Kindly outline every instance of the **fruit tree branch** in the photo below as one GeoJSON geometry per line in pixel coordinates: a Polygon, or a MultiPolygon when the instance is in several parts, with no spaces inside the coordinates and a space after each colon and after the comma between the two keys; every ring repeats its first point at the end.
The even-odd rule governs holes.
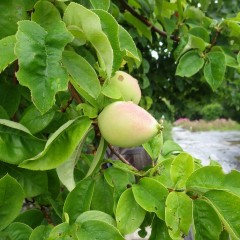
{"type": "MultiPolygon", "coordinates": [[[[164,37],[167,37],[167,33],[166,32],[161,30],[155,26],[147,19],[143,16],[137,13],[132,7],[127,4],[125,0],[119,0],[120,3],[124,9],[128,11],[134,16],[137,18],[147,26],[149,27],[155,32],[164,37]]],[[[174,41],[179,42],[179,37],[172,35],[171,34],[170,39],[172,39],[174,41]]]]}

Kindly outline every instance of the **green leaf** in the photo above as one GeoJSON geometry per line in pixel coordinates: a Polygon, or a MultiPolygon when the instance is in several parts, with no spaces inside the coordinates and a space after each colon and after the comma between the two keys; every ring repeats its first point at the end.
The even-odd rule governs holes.
{"type": "MultiPolygon", "coordinates": [[[[107,36],[111,44],[113,50],[113,64],[112,71],[113,73],[118,70],[121,66],[123,58],[123,53],[120,48],[119,37],[119,27],[118,23],[112,15],[105,11],[101,10],[94,10],[94,13],[96,13],[100,19],[103,31],[107,36]]],[[[97,1],[99,3],[103,1],[94,0],[97,1]]]]}
{"type": "Polygon", "coordinates": [[[76,223],[80,223],[81,224],[87,221],[93,220],[97,220],[99,221],[104,222],[113,226],[116,226],[116,222],[113,218],[113,217],[109,215],[104,212],[99,211],[95,210],[90,210],[92,211],[87,211],[83,213],[76,219],[76,223]]]}
{"type": "Polygon", "coordinates": [[[21,98],[19,90],[19,87],[16,85],[10,84],[6,84],[2,83],[4,84],[0,84],[0,96],[1,96],[0,100],[0,104],[7,112],[10,117],[13,117],[16,112],[17,112],[20,102],[20,98],[21,98]]]}
{"type": "Polygon", "coordinates": [[[63,212],[68,214],[69,216],[70,224],[74,223],[80,214],[86,211],[90,210],[90,206],[94,189],[94,180],[90,179],[85,179],[81,181],[80,181],[76,186],[68,195],[65,201],[63,209],[63,212]]]}
{"type": "Polygon", "coordinates": [[[192,211],[193,206],[192,205],[192,201],[185,193],[177,192],[171,192],[168,196],[166,201],[165,218],[166,224],[169,230],[169,232],[170,236],[174,239],[178,239],[180,240],[182,235],[183,234],[187,235],[189,231],[192,221],[192,211]]]}
{"type": "Polygon", "coordinates": [[[75,166],[78,160],[81,153],[82,147],[83,144],[79,144],[79,145],[75,150],[68,160],[56,168],[57,174],[60,180],[65,187],[70,191],[72,191],[75,187],[76,186],[74,176],[74,172],[75,166]]]}
{"type": "Polygon", "coordinates": [[[177,65],[176,75],[178,75],[182,77],[190,77],[197,73],[203,66],[204,64],[204,59],[200,56],[199,52],[195,50],[191,50],[184,54],[180,59],[178,66],[177,65]]]}
{"type": "Polygon", "coordinates": [[[97,149],[97,152],[95,153],[93,161],[92,161],[89,169],[85,177],[86,178],[91,175],[97,170],[98,170],[100,166],[106,151],[107,146],[107,142],[105,141],[103,137],[102,136],[99,144],[99,145],[97,149]]]}
{"type": "Polygon", "coordinates": [[[76,226],[74,225],[69,225],[69,224],[65,222],[66,223],[62,223],[54,227],[51,231],[47,239],[48,240],[68,240],[77,239],[76,236],[76,226]]]}
{"type": "Polygon", "coordinates": [[[232,170],[230,173],[226,174],[223,173],[221,166],[205,166],[203,167],[198,169],[191,175],[187,181],[186,186],[188,191],[194,191],[198,193],[204,193],[210,190],[224,190],[235,194],[239,196],[240,198],[240,172],[236,170],[232,170]]]}
{"type": "Polygon", "coordinates": [[[11,36],[9,36],[4,38],[0,40],[0,72],[1,72],[10,64],[17,59],[14,53],[14,48],[16,41],[15,35],[11,36]]]}
{"type": "Polygon", "coordinates": [[[179,145],[173,141],[172,140],[168,140],[164,142],[162,150],[162,155],[165,156],[171,153],[171,154],[178,153],[182,152],[183,150],[180,145],[179,145]]]}
{"type": "Polygon", "coordinates": [[[222,231],[222,225],[217,214],[213,208],[205,201],[200,199],[198,199],[193,201],[193,216],[194,220],[195,238],[197,240],[219,240],[220,235],[222,231]]]}
{"type": "Polygon", "coordinates": [[[156,160],[161,152],[161,151],[163,144],[163,135],[161,131],[159,134],[158,134],[149,141],[146,143],[145,143],[142,145],[147,152],[151,158],[152,160],[156,160]]]}
{"type": "Polygon", "coordinates": [[[117,205],[116,212],[116,216],[117,226],[120,231],[123,235],[131,233],[137,230],[140,226],[144,219],[146,212],[146,211],[139,206],[136,201],[133,194],[132,189],[127,189],[121,196],[117,205]]]}
{"type": "Polygon", "coordinates": [[[47,1],[39,1],[41,2],[37,2],[34,7],[34,11],[31,16],[32,21],[36,22],[37,23],[43,27],[46,31],[50,32],[56,26],[54,25],[58,25],[61,20],[61,17],[59,12],[55,6],[51,3],[47,1]]]}
{"type": "Polygon", "coordinates": [[[69,73],[77,84],[85,91],[91,96],[96,99],[99,95],[101,90],[101,86],[97,75],[95,71],[89,63],[83,58],[79,55],[74,52],[68,51],[64,51],[63,54],[63,63],[69,73]]]}
{"type": "Polygon", "coordinates": [[[151,178],[142,178],[139,182],[139,183],[132,186],[133,194],[136,201],[142,208],[149,212],[154,212],[160,219],[164,220],[165,210],[165,202],[168,195],[168,190],[159,182],[151,178]]]}
{"type": "Polygon", "coordinates": [[[48,188],[48,179],[47,174],[46,172],[38,171],[33,171],[35,172],[26,169],[22,169],[14,165],[1,162],[0,163],[0,177],[1,177],[7,174],[7,173],[18,181],[18,182],[22,187],[24,191],[26,197],[33,197],[47,192],[48,188]]]}
{"type": "Polygon", "coordinates": [[[208,31],[207,32],[206,28],[200,27],[199,26],[197,27],[191,28],[189,31],[190,34],[200,38],[204,40],[207,43],[211,42],[210,41],[210,39],[208,31]]]}
{"type": "Polygon", "coordinates": [[[124,239],[119,232],[115,227],[103,221],[95,220],[88,220],[90,221],[83,222],[77,232],[77,235],[78,239],[87,240],[94,240],[92,239],[99,240],[108,240],[112,239],[117,240],[124,240],[124,239]]]}
{"type": "Polygon", "coordinates": [[[170,171],[173,159],[168,159],[163,161],[162,161],[158,169],[159,174],[155,176],[154,175],[154,180],[155,179],[161,183],[161,184],[167,188],[173,188],[174,184],[173,183],[170,175],[170,171]]]}
{"type": "Polygon", "coordinates": [[[1,28],[0,35],[0,39],[15,34],[17,30],[17,22],[19,21],[27,18],[27,14],[24,8],[24,0],[14,1],[16,0],[10,0],[8,1],[1,1],[0,6],[1,17],[0,22],[0,30],[1,28]]]}
{"type": "Polygon", "coordinates": [[[31,105],[23,114],[20,120],[20,123],[29,129],[29,131],[33,134],[35,134],[41,131],[47,127],[53,119],[54,118],[55,112],[52,110],[51,110],[44,114],[40,114],[42,113],[33,105],[31,105]]]}
{"type": "Polygon", "coordinates": [[[114,189],[108,184],[103,175],[100,175],[96,177],[95,182],[95,186],[92,198],[91,207],[91,209],[98,210],[106,213],[110,215],[113,215],[113,208],[114,204],[113,197],[113,191],[114,189]]]}
{"type": "Polygon", "coordinates": [[[10,118],[6,110],[5,111],[5,107],[4,109],[0,104],[0,119],[4,119],[9,120],[10,118]]]}
{"type": "Polygon", "coordinates": [[[224,78],[225,73],[226,69],[225,57],[223,53],[221,52],[211,52],[207,54],[207,61],[204,67],[204,75],[206,79],[206,80],[213,90],[214,90],[220,86],[224,78]]]}
{"type": "Polygon", "coordinates": [[[69,159],[80,142],[85,136],[88,132],[91,126],[91,121],[86,117],[81,117],[76,119],[69,121],[63,125],[53,134],[49,138],[43,151],[36,156],[32,158],[26,160],[20,164],[20,168],[21,167],[33,170],[47,170],[52,169],[57,167],[69,159]]]}
{"type": "Polygon", "coordinates": [[[82,110],[85,117],[86,116],[90,118],[90,119],[97,118],[98,114],[98,110],[89,104],[87,103],[81,103],[77,105],[76,110],[78,111],[82,110]]]}
{"type": "Polygon", "coordinates": [[[23,212],[19,215],[17,217],[14,221],[15,222],[20,222],[25,224],[32,228],[35,228],[40,225],[43,220],[44,222],[44,216],[43,212],[37,209],[31,209],[24,212],[23,212]]]}
{"type": "Polygon", "coordinates": [[[193,173],[194,169],[194,162],[192,156],[187,153],[183,152],[173,159],[170,171],[170,175],[175,187],[175,189],[178,189],[185,188],[186,182],[189,176],[193,173]]]}
{"type": "Polygon", "coordinates": [[[153,223],[152,222],[152,227],[151,234],[149,240],[155,240],[159,239],[160,240],[160,239],[165,240],[172,240],[172,239],[169,235],[167,225],[166,227],[165,221],[160,220],[159,218],[155,217],[153,223]]]}
{"type": "Polygon", "coordinates": [[[92,44],[96,51],[98,56],[100,65],[103,70],[106,71],[108,77],[111,77],[112,73],[113,59],[113,50],[107,36],[105,34],[102,30],[101,23],[99,17],[93,12],[79,4],[71,2],[67,7],[64,16],[64,20],[68,26],[76,26],[80,28],[83,32],[88,41],[92,44]]]}
{"type": "Polygon", "coordinates": [[[47,240],[50,233],[53,227],[50,225],[41,225],[37,227],[32,231],[32,232],[29,238],[29,240],[47,240]]]}
{"type": "Polygon", "coordinates": [[[90,0],[90,1],[92,5],[95,9],[102,9],[108,11],[108,10],[110,6],[110,0],[100,0],[102,1],[96,0],[90,0]]]}
{"type": "Polygon", "coordinates": [[[240,220],[239,216],[240,210],[240,198],[237,196],[231,193],[220,190],[213,190],[208,192],[204,194],[204,196],[209,204],[212,206],[217,213],[219,217],[223,223],[225,228],[229,233],[231,237],[231,239],[239,239],[240,237],[240,220]]]}
{"type": "Polygon", "coordinates": [[[121,26],[119,26],[119,36],[120,48],[124,53],[125,56],[129,57],[134,59],[138,67],[139,64],[140,66],[140,61],[141,63],[139,56],[136,45],[135,44],[130,34],[121,26]]]}
{"type": "Polygon", "coordinates": [[[15,222],[15,223],[10,224],[4,231],[4,233],[7,238],[5,239],[18,240],[29,239],[30,236],[32,231],[32,227],[31,229],[29,226],[22,223],[15,222]]]}
{"type": "Polygon", "coordinates": [[[0,179],[0,227],[0,231],[2,230],[10,224],[17,216],[20,212],[24,198],[24,193],[22,188],[18,182],[15,179],[8,175],[5,175],[4,177],[0,179]]]}
{"type": "Polygon", "coordinates": [[[135,177],[133,174],[120,169],[116,168],[114,167],[115,166],[107,168],[104,172],[104,176],[109,185],[114,188],[114,199],[118,201],[122,193],[130,186],[135,183],[135,177]]]}
{"type": "Polygon", "coordinates": [[[35,137],[22,125],[18,123],[12,121],[1,119],[0,122],[0,160],[8,163],[15,164],[19,164],[24,160],[34,156],[43,150],[46,142],[35,137]]]}
{"type": "Polygon", "coordinates": [[[33,101],[35,105],[40,111],[41,113],[45,113],[54,105],[55,99],[55,94],[59,91],[67,90],[68,77],[65,69],[61,65],[60,61],[62,57],[62,52],[66,44],[72,41],[72,36],[67,30],[64,23],[60,22],[53,27],[49,32],[45,31],[41,26],[34,22],[28,21],[21,21],[18,23],[19,27],[16,36],[17,41],[15,49],[15,54],[18,56],[19,70],[16,75],[21,85],[28,87],[31,91],[33,101]]]}
{"type": "Polygon", "coordinates": [[[237,55],[237,59],[239,66],[240,64],[240,50],[237,55]]]}

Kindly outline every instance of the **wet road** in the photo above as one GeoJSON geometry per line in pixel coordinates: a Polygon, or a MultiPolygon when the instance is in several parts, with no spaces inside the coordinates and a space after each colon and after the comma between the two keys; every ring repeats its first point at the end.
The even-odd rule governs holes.
{"type": "Polygon", "coordinates": [[[196,132],[191,132],[187,130],[177,127],[173,127],[173,137],[174,141],[178,143],[184,150],[189,153],[194,157],[202,160],[203,165],[208,165],[210,160],[210,159],[218,161],[222,166],[224,171],[227,172],[231,171],[231,169],[236,169],[240,170],[240,131],[228,131],[222,132],[218,131],[196,132]]]}

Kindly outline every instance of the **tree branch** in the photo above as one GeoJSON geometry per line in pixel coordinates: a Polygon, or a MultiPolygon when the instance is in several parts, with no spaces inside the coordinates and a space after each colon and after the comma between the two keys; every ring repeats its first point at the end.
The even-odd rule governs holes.
{"type": "Polygon", "coordinates": [[[112,153],[120,159],[118,160],[120,160],[126,164],[130,166],[136,171],[138,171],[138,169],[136,168],[127,161],[120,153],[113,148],[114,147],[109,144],[108,146],[112,153]]]}
{"type": "MultiPolygon", "coordinates": [[[[147,19],[143,16],[139,14],[130,6],[124,1],[126,0],[119,0],[120,4],[122,5],[124,9],[128,11],[134,16],[137,18],[147,26],[149,27],[155,32],[164,37],[167,37],[167,33],[166,32],[161,30],[155,26],[147,19]]],[[[170,39],[172,39],[174,41],[178,42],[180,41],[179,37],[172,35],[171,34],[170,39]]]]}
{"type": "Polygon", "coordinates": [[[81,103],[82,103],[82,99],[80,97],[78,93],[72,84],[69,82],[68,84],[68,88],[70,92],[73,99],[75,99],[78,104],[81,103]]]}

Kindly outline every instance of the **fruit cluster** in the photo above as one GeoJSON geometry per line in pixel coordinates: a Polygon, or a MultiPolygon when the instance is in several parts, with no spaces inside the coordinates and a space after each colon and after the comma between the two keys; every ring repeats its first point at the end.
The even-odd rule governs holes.
{"type": "Polygon", "coordinates": [[[133,147],[141,145],[149,140],[161,131],[161,126],[152,115],[151,115],[144,109],[137,104],[140,102],[141,96],[141,91],[137,80],[130,75],[122,71],[117,71],[115,75],[110,79],[109,84],[113,86],[118,88],[121,93],[123,101],[117,101],[110,104],[104,108],[98,117],[98,125],[101,133],[105,140],[111,144],[115,146],[122,147],[133,147]]]}

